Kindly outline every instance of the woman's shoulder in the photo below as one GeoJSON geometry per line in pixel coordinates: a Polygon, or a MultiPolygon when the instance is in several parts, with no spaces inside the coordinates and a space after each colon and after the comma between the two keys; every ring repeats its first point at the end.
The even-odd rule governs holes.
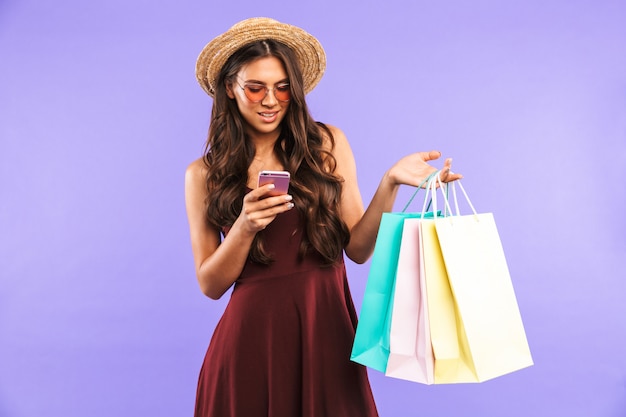
{"type": "Polygon", "coordinates": [[[345,179],[346,178],[350,178],[354,175],[355,165],[354,156],[350,145],[346,136],[342,130],[336,126],[327,124],[324,124],[324,150],[330,154],[334,160],[334,172],[345,179]],[[329,132],[332,137],[332,139],[328,134],[329,132]]]}
{"type": "Polygon", "coordinates": [[[195,160],[188,165],[186,169],[185,176],[186,183],[197,182],[199,181],[204,182],[206,177],[207,171],[207,167],[203,157],[202,157],[195,160]]]}
{"type": "Polygon", "coordinates": [[[206,173],[207,169],[207,166],[205,161],[203,157],[201,157],[193,161],[188,165],[186,170],[187,172],[200,173],[206,173]]]}
{"type": "Polygon", "coordinates": [[[327,150],[331,151],[338,148],[340,149],[347,144],[348,141],[346,136],[340,128],[336,126],[324,123],[324,125],[327,130],[323,130],[324,144],[327,150]],[[328,136],[329,132],[332,138],[328,136]]]}

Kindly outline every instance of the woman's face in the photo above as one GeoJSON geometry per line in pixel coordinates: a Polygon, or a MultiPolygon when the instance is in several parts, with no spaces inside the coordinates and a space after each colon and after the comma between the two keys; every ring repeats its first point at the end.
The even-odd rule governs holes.
{"type": "Polygon", "coordinates": [[[280,131],[279,127],[288,109],[289,101],[283,101],[289,98],[289,81],[285,70],[280,60],[272,56],[257,59],[242,67],[232,83],[227,89],[227,93],[230,98],[236,100],[238,108],[246,124],[248,134],[253,137],[260,137],[270,135],[277,135],[280,131]]]}

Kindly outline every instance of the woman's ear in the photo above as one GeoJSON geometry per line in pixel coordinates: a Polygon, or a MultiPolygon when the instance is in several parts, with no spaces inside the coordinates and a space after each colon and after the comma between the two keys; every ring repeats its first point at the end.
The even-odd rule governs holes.
{"type": "Polygon", "coordinates": [[[226,91],[227,94],[230,99],[234,99],[235,97],[234,92],[232,88],[232,82],[228,81],[225,81],[225,85],[226,91]]]}

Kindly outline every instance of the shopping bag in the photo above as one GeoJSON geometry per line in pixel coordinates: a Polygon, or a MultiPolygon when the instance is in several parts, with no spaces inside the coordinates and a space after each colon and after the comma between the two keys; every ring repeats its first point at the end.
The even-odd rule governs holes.
{"type": "MultiPolygon", "coordinates": [[[[463,187],[458,184],[474,214],[460,216],[454,184],[452,193],[457,214],[450,216],[421,222],[423,237],[431,337],[435,359],[435,383],[481,382],[533,365],[532,359],[515,294],[502,246],[492,213],[477,214],[463,187]],[[452,339],[456,332],[456,341],[452,339]]],[[[444,202],[450,212],[450,201],[444,196],[444,202]]],[[[433,208],[437,208],[436,198],[433,194],[433,208]]]]}
{"type": "Polygon", "coordinates": [[[404,219],[401,244],[399,253],[393,302],[389,341],[390,350],[385,375],[406,380],[428,384],[432,384],[434,380],[434,360],[430,336],[424,267],[421,251],[421,235],[419,218],[404,219]]]}
{"type": "Polygon", "coordinates": [[[516,298],[493,214],[487,213],[459,217],[453,216],[448,219],[435,221],[437,233],[450,284],[463,325],[466,340],[472,355],[473,366],[478,381],[483,381],[527,367],[533,364],[516,298]]]}
{"type": "Polygon", "coordinates": [[[434,384],[466,382],[477,382],[476,374],[465,335],[463,324],[459,315],[449,282],[435,226],[435,220],[424,220],[420,225],[422,236],[422,249],[428,304],[429,329],[434,359],[434,384]]]}
{"type": "Polygon", "coordinates": [[[393,301],[393,294],[404,219],[420,217],[422,213],[383,213],[379,228],[365,290],[351,355],[351,360],[384,373],[389,355],[389,335],[393,301]]]}
{"type": "Polygon", "coordinates": [[[432,218],[436,215],[441,216],[440,212],[426,211],[431,207],[426,205],[428,191],[425,200],[421,213],[407,213],[406,211],[420,189],[430,181],[436,173],[433,173],[420,184],[413,195],[400,213],[386,213],[382,214],[363,299],[351,355],[351,360],[384,373],[386,369],[389,356],[389,342],[395,283],[404,220],[414,218],[432,218]]]}

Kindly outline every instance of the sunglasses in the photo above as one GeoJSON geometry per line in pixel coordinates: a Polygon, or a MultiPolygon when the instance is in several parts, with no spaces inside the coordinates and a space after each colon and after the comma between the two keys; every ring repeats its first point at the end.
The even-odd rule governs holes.
{"type": "Polygon", "coordinates": [[[291,96],[289,83],[282,83],[275,85],[272,89],[262,84],[252,83],[245,83],[243,86],[237,82],[239,86],[243,91],[248,100],[253,103],[257,103],[263,101],[271,90],[272,91],[277,101],[286,102],[290,100],[291,96]]]}

